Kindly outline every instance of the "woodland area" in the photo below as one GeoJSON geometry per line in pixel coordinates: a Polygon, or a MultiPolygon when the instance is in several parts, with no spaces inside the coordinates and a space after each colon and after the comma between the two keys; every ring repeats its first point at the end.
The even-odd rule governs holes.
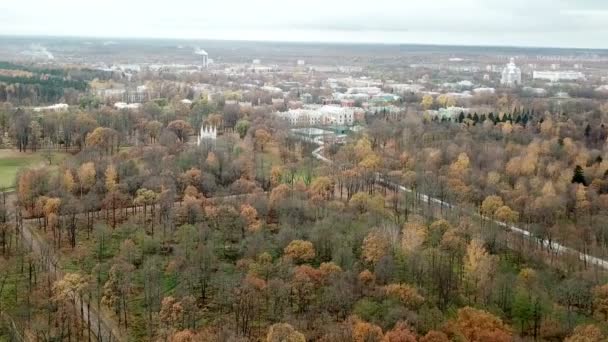
{"type": "MultiPolygon", "coordinates": [[[[274,113],[286,106],[286,100],[275,105],[269,92],[254,90],[244,95],[226,90],[218,101],[199,96],[173,79],[229,85],[233,76],[173,75],[144,71],[137,75],[157,96],[136,110],[118,109],[87,91],[92,78],[104,78],[88,70],[51,71],[0,64],[3,69],[48,75],[48,80],[32,77],[26,82],[14,77],[0,88],[0,144],[16,153],[41,153],[44,163],[19,171],[14,191],[3,193],[0,203],[0,339],[43,341],[87,341],[113,339],[120,341],[353,341],[357,342],[526,341],[606,341],[608,337],[608,278],[605,269],[572,253],[562,253],[550,247],[553,242],[601,259],[608,258],[608,126],[608,106],[593,98],[568,102],[556,107],[548,101],[519,98],[516,92],[474,98],[481,111],[445,119],[429,116],[424,109],[443,108],[455,99],[411,95],[396,103],[404,110],[368,112],[357,122],[363,129],[350,131],[345,138],[316,145],[293,133],[274,113]],[[27,106],[59,99],[70,103],[69,111],[37,113],[27,106]],[[200,125],[217,127],[218,138],[195,145],[200,125]],[[314,150],[332,162],[313,157],[314,150]],[[519,235],[509,225],[529,233],[519,235]]],[[[263,76],[248,75],[247,82],[259,81],[263,76]]],[[[316,99],[326,90],[316,89],[316,99]]]]}

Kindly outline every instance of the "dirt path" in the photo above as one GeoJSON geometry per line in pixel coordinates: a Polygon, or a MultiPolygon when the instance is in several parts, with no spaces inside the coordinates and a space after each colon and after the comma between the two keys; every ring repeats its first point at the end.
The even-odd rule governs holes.
{"type": "MultiPolygon", "coordinates": [[[[117,341],[118,342],[125,341],[118,326],[111,317],[110,313],[103,309],[99,310],[93,306],[86,307],[88,305],[79,294],[74,295],[77,312],[82,312],[82,316],[83,322],[91,327],[91,331],[98,341],[107,342],[117,341]],[[79,309],[84,307],[84,311],[79,309]]],[[[63,278],[64,274],[59,265],[58,260],[53,251],[44,240],[33,231],[30,225],[22,221],[18,226],[19,230],[24,241],[30,248],[32,252],[39,256],[48,272],[57,280],[63,278]]],[[[14,212],[14,206],[12,205],[17,198],[12,194],[7,197],[7,204],[14,212]]]]}

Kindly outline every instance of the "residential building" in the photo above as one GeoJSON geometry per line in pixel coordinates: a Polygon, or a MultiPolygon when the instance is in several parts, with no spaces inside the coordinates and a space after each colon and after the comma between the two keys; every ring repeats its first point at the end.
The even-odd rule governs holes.
{"type": "Polygon", "coordinates": [[[567,81],[571,81],[584,80],[585,76],[582,72],[578,71],[533,71],[533,79],[547,80],[551,82],[567,81]]]}

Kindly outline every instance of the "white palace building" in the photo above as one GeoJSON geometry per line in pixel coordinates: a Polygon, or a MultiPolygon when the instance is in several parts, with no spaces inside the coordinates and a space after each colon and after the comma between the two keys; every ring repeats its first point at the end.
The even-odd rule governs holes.
{"type": "Polygon", "coordinates": [[[354,121],[354,108],[342,107],[326,105],[325,106],[309,105],[299,109],[294,109],[284,112],[277,113],[277,115],[287,121],[291,125],[297,126],[336,125],[353,125],[354,121]]]}

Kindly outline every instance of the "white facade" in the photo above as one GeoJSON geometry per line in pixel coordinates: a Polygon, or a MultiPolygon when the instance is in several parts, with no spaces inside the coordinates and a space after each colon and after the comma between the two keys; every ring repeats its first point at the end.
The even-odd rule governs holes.
{"type": "Polygon", "coordinates": [[[511,87],[516,86],[521,84],[522,80],[522,76],[521,69],[516,66],[513,58],[511,58],[510,61],[502,71],[501,84],[507,86],[511,87]]]}
{"type": "Polygon", "coordinates": [[[473,93],[478,94],[493,94],[495,93],[495,89],[490,87],[479,87],[481,88],[477,88],[473,89],[473,93]]]}
{"type": "Polygon", "coordinates": [[[352,125],[354,122],[354,109],[345,107],[327,106],[305,106],[305,108],[297,109],[292,109],[288,111],[276,114],[287,121],[292,125],[352,125]]]}
{"type": "Polygon", "coordinates": [[[393,84],[389,85],[393,90],[394,92],[399,93],[407,93],[405,92],[414,93],[418,93],[424,89],[425,88],[423,85],[415,84],[393,84]]]}
{"type": "Polygon", "coordinates": [[[45,107],[36,107],[32,109],[36,112],[40,112],[47,111],[58,112],[67,111],[69,107],[69,105],[64,103],[58,103],[60,104],[56,104],[45,107]]]}
{"type": "Polygon", "coordinates": [[[217,131],[216,127],[212,126],[206,126],[202,125],[200,129],[199,133],[197,137],[197,146],[200,146],[203,142],[208,141],[215,141],[217,137],[217,131]]]}
{"type": "Polygon", "coordinates": [[[361,94],[359,93],[367,94],[371,96],[380,94],[382,91],[382,89],[378,87],[350,87],[352,88],[348,88],[347,93],[350,94],[361,94]]]}
{"type": "Polygon", "coordinates": [[[132,103],[128,104],[124,102],[116,102],[114,105],[115,108],[120,109],[139,109],[141,105],[140,103],[132,103]]]}
{"type": "Polygon", "coordinates": [[[547,80],[552,82],[567,81],[572,81],[581,80],[585,79],[585,75],[581,72],[577,71],[533,71],[533,78],[536,79],[547,80]]]}
{"type": "Polygon", "coordinates": [[[441,119],[444,118],[449,119],[453,119],[457,118],[460,114],[461,113],[467,114],[471,112],[469,108],[457,107],[449,107],[447,108],[441,108],[437,111],[431,110],[426,112],[433,117],[437,117],[441,119]]]}

